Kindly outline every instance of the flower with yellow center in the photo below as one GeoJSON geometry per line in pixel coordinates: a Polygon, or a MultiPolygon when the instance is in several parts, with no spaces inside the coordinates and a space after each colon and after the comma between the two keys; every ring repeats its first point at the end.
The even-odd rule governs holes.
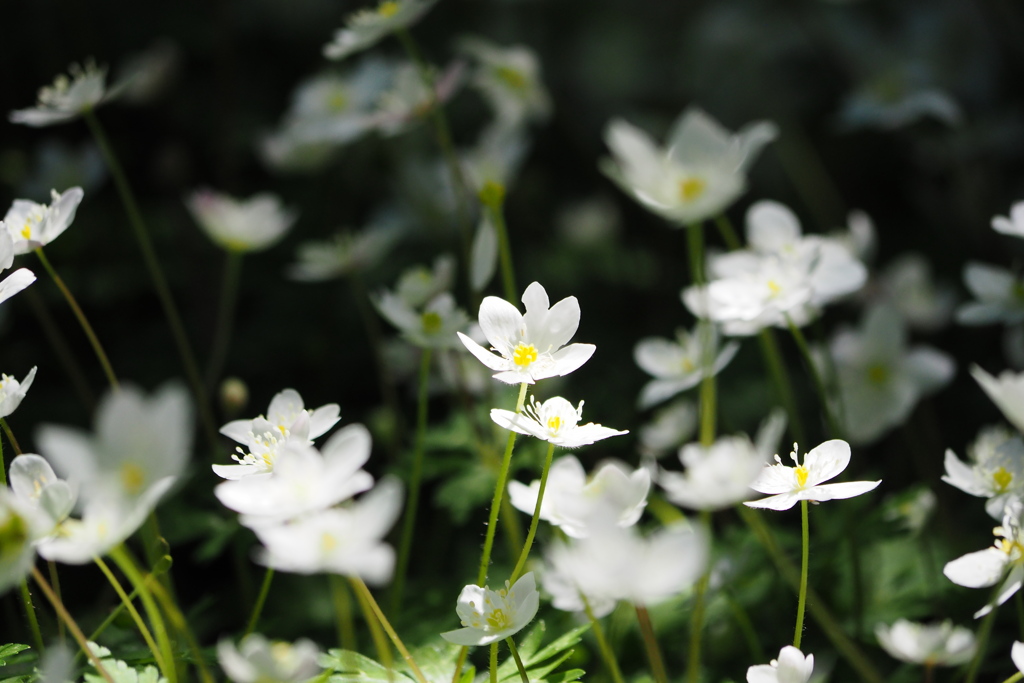
{"type": "Polygon", "coordinates": [[[33,367],[21,382],[9,375],[5,374],[0,374],[0,418],[10,416],[19,406],[33,382],[36,374],[36,367],[33,367]]]}
{"type": "Polygon", "coordinates": [[[123,81],[110,88],[106,87],[106,67],[98,67],[90,61],[84,65],[72,64],[69,68],[70,78],[63,74],[57,76],[52,85],[41,88],[38,93],[37,103],[35,107],[12,111],[9,116],[10,122],[34,127],[41,127],[71,121],[119,93],[125,85],[123,81]]]}
{"type": "Polygon", "coordinates": [[[51,190],[51,205],[46,205],[23,199],[14,200],[3,221],[13,240],[15,254],[24,254],[50,243],[66,230],[74,219],[78,207],[84,196],[83,190],[78,187],[73,187],[61,193],[51,190]]]}
{"type": "Polygon", "coordinates": [[[442,292],[421,305],[413,306],[398,292],[384,291],[372,298],[372,302],[384,318],[398,329],[405,340],[421,348],[453,348],[459,346],[455,332],[468,328],[469,318],[462,309],[457,307],[454,297],[448,292],[442,292]]]}
{"type": "Polygon", "coordinates": [[[995,598],[987,605],[974,614],[975,618],[985,616],[996,606],[1001,605],[1016,593],[1024,582],[1024,535],[1022,531],[1021,518],[1024,507],[1019,499],[1015,499],[1006,506],[1002,525],[992,529],[996,538],[993,545],[983,550],[967,554],[946,564],[943,570],[944,575],[958,585],[974,588],[990,587],[1003,580],[995,598]]]}
{"type": "Polygon", "coordinates": [[[468,585],[463,588],[458,599],[456,611],[464,628],[440,634],[447,641],[462,646],[477,646],[493,643],[513,635],[526,626],[535,616],[539,606],[539,597],[533,573],[524,574],[513,586],[506,580],[505,588],[497,591],[475,585],[468,585]]]}
{"type": "Polygon", "coordinates": [[[531,403],[520,413],[495,408],[491,412],[491,419],[501,427],[521,434],[530,435],[563,448],[574,448],[613,436],[627,433],[592,423],[578,425],[582,415],[583,400],[574,408],[570,402],[561,397],[553,397],[541,403],[537,402],[535,397],[531,396],[531,403]]]}
{"type": "Polygon", "coordinates": [[[639,407],[643,409],[653,406],[697,385],[706,374],[715,375],[732,360],[739,348],[738,342],[731,342],[718,351],[718,334],[711,334],[710,349],[705,349],[704,336],[681,329],[676,332],[676,340],[651,337],[643,339],[634,347],[634,359],[638,366],[654,378],[643,387],[638,402],[639,407]],[[710,360],[710,369],[705,370],[705,356],[710,360]]]}
{"type": "Polygon", "coordinates": [[[190,194],[186,199],[186,205],[195,220],[211,240],[222,248],[232,252],[247,252],[264,250],[277,243],[293,225],[297,217],[296,213],[283,207],[279,198],[271,193],[261,193],[244,200],[238,200],[233,197],[206,189],[201,189],[190,194]]]}
{"type": "Polygon", "coordinates": [[[475,67],[471,77],[471,86],[478,90],[494,111],[497,126],[514,128],[546,119],[551,111],[550,97],[541,78],[540,62],[534,51],[523,45],[502,46],[478,37],[469,37],[460,41],[459,48],[473,60],[475,67]]]}
{"type": "Polygon", "coordinates": [[[984,428],[968,448],[968,462],[961,461],[951,449],[947,449],[945,455],[945,474],[942,478],[945,482],[971,495],[986,498],[986,512],[997,521],[1003,519],[1006,505],[1024,492],[1024,440],[1003,426],[984,428]]]}
{"type": "Polygon", "coordinates": [[[278,641],[269,641],[257,632],[244,637],[237,648],[230,640],[221,640],[217,647],[218,660],[226,676],[234,683],[259,683],[272,681],[276,683],[298,683],[309,680],[322,671],[317,662],[320,652],[318,646],[308,639],[301,639],[293,643],[278,641]]]}
{"type": "Polygon", "coordinates": [[[391,33],[408,27],[417,21],[438,0],[385,0],[374,8],[368,8],[357,11],[349,16],[344,27],[336,31],[331,42],[324,46],[323,53],[328,59],[339,60],[370,47],[391,33]]]}
{"type": "Polygon", "coordinates": [[[821,483],[833,478],[846,469],[850,459],[850,447],[848,443],[838,439],[825,442],[804,455],[803,463],[799,462],[796,443],[790,456],[795,466],[791,467],[784,465],[778,455],[774,456],[777,463],[764,466],[760,476],[749,486],[756,491],[771,495],[763,499],[745,502],[748,507],[784,510],[792,508],[798,501],[807,500],[816,502],[850,498],[871,491],[879,485],[880,481],[864,481],[827,484],[821,483]]]}

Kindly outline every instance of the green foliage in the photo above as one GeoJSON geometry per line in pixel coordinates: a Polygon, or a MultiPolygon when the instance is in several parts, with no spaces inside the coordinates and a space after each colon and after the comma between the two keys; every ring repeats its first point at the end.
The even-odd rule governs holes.
{"type": "MultiPolygon", "coordinates": [[[[161,676],[155,666],[148,665],[141,669],[133,668],[123,661],[108,656],[112,653],[106,648],[90,643],[91,648],[115,683],[167,683],[167,679],[161,676]]],[[[84,673],[84,683],[105,683],[105,678],[98,673],[84,673]]]]}
{"type": "Polygon", "coordinates": [[[3,666],[7,664],[9,659],[25,650],[30,649],[30,646],[22,644],[12,643],[0,646],[0,666],[3,666]]]}

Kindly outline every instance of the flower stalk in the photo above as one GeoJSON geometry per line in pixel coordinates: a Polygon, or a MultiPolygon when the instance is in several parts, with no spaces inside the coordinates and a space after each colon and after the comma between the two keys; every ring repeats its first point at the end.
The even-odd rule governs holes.
{"type": "Polygon", "coordinates": [[[273,568],[268,567],[264,575],[264,578],[251,615],[244,633],[243,638],[254,632],[262,612],[270,587],[274,574],[273,568]]]}
{"type": "Polygon", "coordinates": [[[659,644],[658,644],[648,610],[643,605],[636,605],[636,611],[649,661],[656,683],[668,683],[668,678],[659,644]]]}
{"type": "Polygon", "coordinates": [[[809,513],[807,500],[801,500],[802,540],[801,570],[797,612],[793,643],[794,647],[800,648],[802,637],[806,603],[808,575],[809,553],[809,513]]]}
{"type": "Polygon", "coordinates": [[[552,463],[555,444],[549,443],[539,485],[537,500],[526,539],[521,553],[510,578],[510,582],[514,583],[520,576],[528,558],[539,524],[540,515],[549,472],[552,463]]]}
{"type": "Polygon", "coordinates": [[[367,586],[360,577],[348,577],[350,583],[356,591],[364,597],[383,628],[410,668],[419,683],[428,683],[427,679],[386,617],[367,586]]]}

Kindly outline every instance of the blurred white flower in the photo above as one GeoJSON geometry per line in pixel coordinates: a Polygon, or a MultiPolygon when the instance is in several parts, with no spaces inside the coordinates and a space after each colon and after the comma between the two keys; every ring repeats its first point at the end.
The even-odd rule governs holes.
{"type": "Polygon", "coordinates": [[[64,74],[57,76],[52,85],[41,88],[38,93],[37,103],[35,107],[12,111],[9,116],[10,122],[35,127],[41,127],[70,121],[115,96],[121,86],[106,89],[106,67],[97,68],[94,62],[88,61],[84,65],[72,64],[69,68],[70,79],[64,74]]]}
{"type": "Polygon", "coordinates": [[[520,413],[499,409],[492,409],[490,415],[492,420],[501,427],[525,435],[530,435],[563,448],[575,448],[614,436],[629,433],[616,430],[592,423],[582,425],[578,424],[582,416],[583,400],[575,409],[569,401],[561,397],[553,397],[541,403],[536,402],[536,396],[531,396],[531,403],[520,413]]]}
{"type": "Polygon", "coordinates": [[[455,260],[450,254],[442,254],[435,259],[432,270],[420,265],[407,269],[399,278],[394,290],[394,294],[410,307],[415,308],[423,306],[443,292],[450,291],[454,283],[456,265],[455,260]]]}
{"type": "Polygon", "coordinates": [[[20,382],[10,375],[0,374],[0,419],[12,414],[19,406],[33,382],[35,377],[37,368],[34,366],[20,382]]]}
{"type": "Polygon", "coordinates": [[[748,683],[807,683],[810,679],[813,672],[814,656],[810,655],[804,656],[801,650],[792,646],[785,646],[780,651],[778,659],[774,659],[767,665],[756,665],[748,668],[746,679],[748,683]]]}
{"type": "Polygon", "coordinates": [[[653,419],[638,430],[638,434],[642,453],[657,458],[669,451],[674,450],[693,437],[697,427],[697,410],[692,401],[681,399],[655,411],[653,419]]]}
{"type": "Polygon", "coordinates": [[[539,598],[533,573],[528,571],[511,586],[507,580],[504,588],[497,591],[475,585],[466,585],[461,592],[457,602],[456,611],[464,628],[442,633],[441,637],[447,641],[458,645],[469,646],[485,645],[502,640],[517,633],[533,619],[539,607],[539,598]]]}
{"type": "Polygon", "coordinates": [[[1024,433],[1024,373],[1014,373],[1008,370],[1001,373],[997,378],[990,375],[981,368],[976,365],[971,368],[971,374],[989,397],[1002,412],[1009,422],[1024,433]]]}
{"type": "Polygon", "coordinates": [[[243,201],[208,189],[201,189],[189,194],[185,203],[193,217],[211,240],[224,249],[234,252],[248,252],[265,250],[278,242],[291,227],[297,218],[296,212],[286,209],[277,196],[269,193],[260,193],[243,201]]]}
{"type": "Polygon", "coordinates": [[[962,462],[951,449],[946,449],[945,456],[943,481],[971,495],[987,498],[986,509],[989,515],[998,520],[1003,518],[1005,507],[1011,500],[1024,494],[1024,440],[1002,427],[990,427],[982,430],[968,451],[970,464],[962,462]]]}
{"type": "Polygon", "coordinates": [[[51,534],[57,526],[65,520],[72,511],[77,497],[76,492],[69,483],[57,477],[49,463],[37,454],[22,454],[14,458],[10,464],[8,476],[12,493],[29,508],[38,513],[37,525],[33,530],[33,538],[40,538],[51,534]]]}
{"type": "Polygon", "coordinates": [[[973,656],[976,650],[976,643],[974,633],[964,627],[956,626],[949,620],[934,624],[927,625],[900,618],[890,626],[878,624],[874,630],[880,645],[893,657],[905,662],[930,666],[955,666],[967,663],[973,656]]]}
{"type": "Polygon", "coordinates": [[[527,47],[519,45],[503,47],[486,40],[474,37],[461,40],[458,47],[477,62],[472,81],[474,87],[480,91],[491,106],[498,120],[508,126],[520,126],[532,121],[545,120],[550,113],[551,105],[550,98],[540,78],[540,63],[535,53],[527,47]]]}
{"type": "Polygon", "coordinates": [[[323,669],[316,663],[321,651],[317,645],[308,639],[301,639],[293,643],[278,641],[271,642],[257,632],[244,637],[237,648],[230,640],[222,639],[217,646],[217,659],[226,676],[234,683],[301,683],[310,679],[323,669]]]}
{"type": "Polygon", "coordinates": [[[995,216],[992,220],[991,224],[993,229],[1000,233],[1024,238],[1024,201],[1014,203],[1011,208],[1009,217],[999,216],[995,216]]]}
{"type": "Polygon", "coordinates": [[[840,123],[847,129],[874,127],[884,130],[893,130],[905,127],[926,118],[934,119],[948,126],[960,125],[963,118],[960,106],[948,93],[941,89],[922,82],[901,71],[890,71],[864,83],[846,98],[839,115],[840,123]]]}
{"type": "Polygon", "coordinates": [[[566,375],[577,369],[590,358],[595,349],[595,345],[578,343],[566,345],[578,328],[581,313],[576,297],[568,297],[551,306],[545,288],[534,281],[525,290],[522,299],[527,311],[523,315],[511,303],[493,296],[485,297],[481,303],[478,318],[481,329],[497,355],[492,353],[463,333],[458,333],[459,338],[470,352],[487,367],[497,371],[493,377],[509,384],[530,383],[550,377],[566,375]]]}
{"type": "Polygon", "coordinates": [[[488,126],[481,132],[475,145],[461,154],[461,163],[467,183],[478,196],[488,192],[493,193],[500,192],[502,197],[515,178],[529,148],[528,141],[522,127],[506,125],[500,122],[488,126]]]}
{"type": "Polygon", "coordinates": [[[791,454],[795,467],[785,466],[779,456],[775,456],[776,464],[765,465],[759,477],[750,485],[754,490],[771,495],[767,498],[744,502],[749,507],[777,510],[789,510],[799,501],[805,500],[817,502],[855,497],[875,489],[882,481],[865,481],[822,484],[843,472],[850,462],[850,445],[845,441],[834,439],[821,444],[805,454],[803,463],[799,463],[796,443],[791,454]]]}
{"type": "Polygon", "coordinates": [[[762,121],[747,126],[737,134],[732,134],[699,109],[691,108],[685,111],[673,125],[667,148],[660,149],[647,134],[625,121],[615,120],[608,124],[604,138],[613,156],[602,160],[600,169],[645,208],[681,226],[704,220],[722,212],[746,190],[746,169],[756,158],[762,147],[778,135],[774,124],[762,121]]]}
{"type": "Polygon", "coordinates": [[[1024,642],[1015,641],[1011,650],[1011,658],[1015,665],[1021,673],[1024,673],[1024,642]]]}
{"type": "Polygon", "coordinates": [[[36,553],[33,543],[34,539],[32,531],[34,524],[32,511],[5,487],[0,487],[0,596],[8,589],[22,581],[30,572],[34,562],[36,553]]]}
{"type": "Polygon", "coordinates": [[[384,291],[373,298],[373,303],[384,318],[398,329],[406,340],[415,345],[426,348],[456,348],[458,344],[457,332],[466,328],[469,323],[468,315],[456,306],[454,297],[448,291],[438,295],[428,302],[419,313],[405,302],[401,296],[390,292],[384,291]]]}
{"type": "Polygon", "coordinates": [[[1002,322],[1009,325],[1024,322],[1024,276],[1019,276],[1006,269],[991,265],[974,262],[970,262],[965,266],[963,276],[964,283],[976,300],[969,302],[958,307],[955,314],[956,322],[965,325],[981,325],[1002,322]]]}
{"type": "Polygon", "coordinates": [[[996,538],[994,545],[982,550],[967,554],[947,563],[943,569],[944,575],[958,585],[973,588],[991,587],[1005,577],[994,599],[975,613],[974,617],[979,618],[986,615],[995,607],[1004,603],[1018,591],[1024,581],[1024,536],[1021,525],[1022,504],[1020,500],[1013,500],[1005,509],[1002,525],[992,529],[996,538]]]}
{"type": "Polygon", "coordinates": [[[136,105],[151,103],[163,94],[179,69],[182,58],[182,50],[171,40],[163,38],[141,51],[128,56],[117,71],[118,81],[124,84],[121,98],[123,102],[136,105]]]}
{"type": "Polygon", "coordinates": [[[15,200],[5,216],[3,221],[14,243],[14,254],[24,254],[49,244],[67,229],[73,220],[78,206],[85,195],[80,187],[73,187],[62,193],[51,190],[52,201],[49,206],[22,199],[15,200]]]}
{"type": "Polygon", "coordinates": [[[956,298],[954,291],[949,287],[938,285],[933,281],[930,265],[924,255],[915,252],[905,254],[891,261],[880,273],[877,282],[877,292],[881,300],[896,309],[905,319],[911,327],[924,331],[935,331],[947,325],[952,316],[956,298]]]}
{"type": "Polygon", "coordinates": [[[427,115],[436,106],[449,100],[461,86],[463,79],[463,65],[455,62],[439,72],[431,68],[428,73],[429,85],[425,82],[418,66],[410,62],[399,64],[396,69],[389,85],[378,97],[372,115],[373,127],[385,136],[399,135],[427,115]]]}
{"type": "Polygon", "coordinates": [[[383,0],[376,8],[359,10],[349,16],[344,27],[336,31],[331,42],[324,46],[323,53],[328,59],[340,60],[354,53],[370,47],[386,36],[400,29],[405,29],[417,21],[438,0],[383,0]]]}
{"type": "Polygon", "coordinates": [[[634,360],[640,368],[655,378],[644,386],[638,400],[638,408],[645,409],[662,402],[698,384],[707,373],[704,367],[706,357],[713,359],[710,370],[710,375],[716,375],[732,360],[739,348],[739,342],[729,342],[718,352],[717,347],[717,334],[713,332],[710,336],[711,349],[705,349],[704,337],[698,329],[692,333],[680,328],[676,333],[676,341],[651,337],[640,340],[634,348],[634,360]]]}
{"type": "Polygon", "coordinates": [[[883,513],[884,519],[895,522],[912,534],[920,534],[936,510],[938,503],[938,499],[934,492],[925,485],[918,485],[891,497],[886,501],[883,513]]]}
{"type": "Polygon", "coordinates": [[[328,240],[303,242],[297,247],[295,263],[288,267],[286,274],[290,279],[306,282],[318,282],[334,279],[367,269],[380,262],[393,247],[399,236],[398,219],[390,215],[383,215],[360,232],[340,231],[328,240]]]}

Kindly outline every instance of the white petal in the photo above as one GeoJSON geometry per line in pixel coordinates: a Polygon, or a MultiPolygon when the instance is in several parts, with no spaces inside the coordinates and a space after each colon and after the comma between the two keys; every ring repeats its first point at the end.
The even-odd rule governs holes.
{"type": "Polygon", "coordinates": [[[829,484],[812,487],[800,492],[800,498],[808,500],[822,501],[851,498],[873,490],[882,482],[878,480],[873,482],[863,481],[829,484]]]}
{"type": "Polygon", "coordinates": [[[993,547],[964,555],[957,559],[949,562],[943,567],[943,574],[953,582],[959,585],[972,588],[976,588],[992,586],[1000,580],[1006,568],[1008,561],[1008,556],[1003,552],[993,547]]]}
{"type": "Polygon", "coordinates": [[[1011,650],[1011,657],[1018,670],[1024,673],[1024,642],[1015,641],[1011,650]]]}
{"type": "Polygon", "coordinates": [[[508,365],[508,361],[503,358],[488,351],[479,344],[466,335],[461,332],[456,332],[459,338],[467,349],[479,360],[486,366],[491,369],[497,371],[505,370],[508,365]]]}
{"type": "Polygon", "coordinates": [[[851,455],[850,447],[847,442],[839,439],[832,439],[821,444],[805,454],[803,462],[808,471],[808,484],[814,486],[824,481],[830,480],[845,470],[849,463],[851,455]]]}
{"type": "Polygon", "coordinates": [[[553,354],[554,363],[550,374],[545,374],[543,377],[535,375],[535,379],[540,379],[556,375],[563,376],[572,372],[582,366],[593,354],[596,349],[595,345],[591,344],[575,343],[564,347],[553,354]]]}
{"type": "Polygon", "coordinates": [[[788,492],[753,501],[746,501],[743,504],[749,507],[756,508],[770,509],[780,511],[791,509],[799,499],[799,496],[794,493],[788,492]]]}

